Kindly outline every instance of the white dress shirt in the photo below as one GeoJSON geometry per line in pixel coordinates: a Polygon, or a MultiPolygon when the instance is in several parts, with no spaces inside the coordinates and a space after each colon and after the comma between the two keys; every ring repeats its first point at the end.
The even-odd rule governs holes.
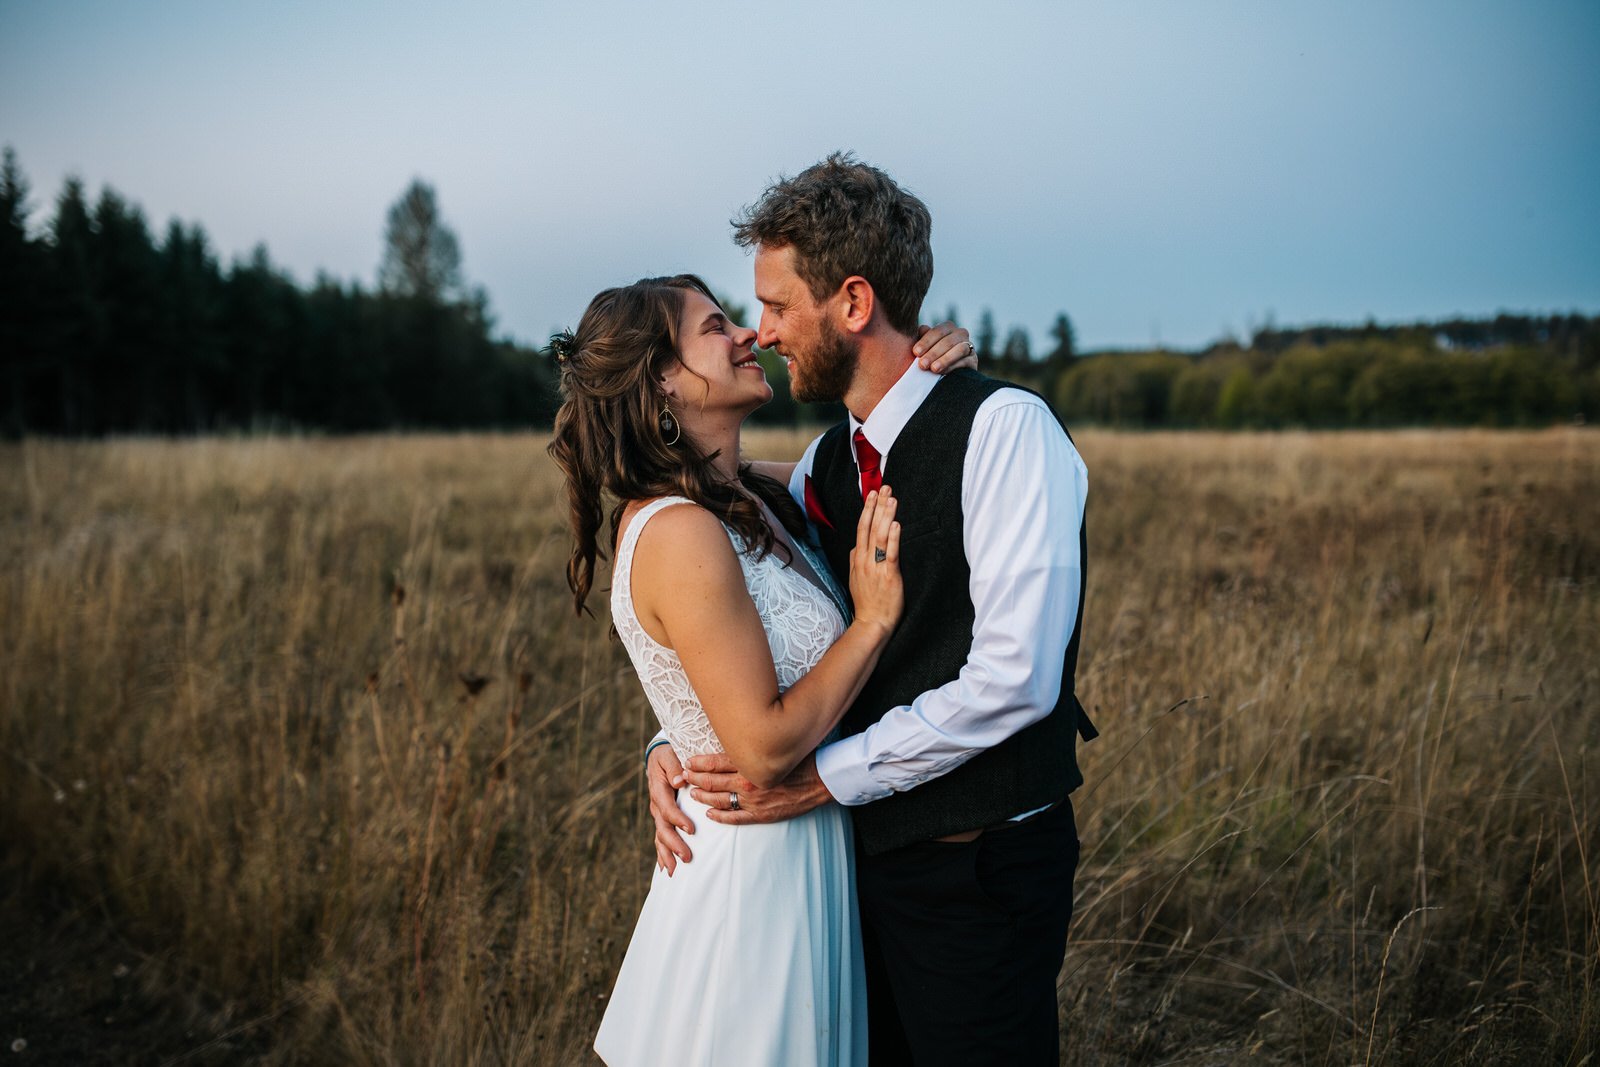
{"type": "MultiPolygon", "coordinates": [[[[917,696],[911,704],[884,709],[883,717],[863,732],[823,746],[816,757],[818,773],[830,793],[843,805],[861,805],[909,789],[948,772],[1049,714],[1060,696],[1064,654],[1076,622],[1081,583],[1078,535],[1087,494],[1086,466],[1049,409],[1038,397],[1018,389],[1001,389],[982,402],[972,423],[962,474],[963,545],[970,570],[969,591],[975,610],[971,651],[956,680],[917,696]]],[[[883,458],[883,482],[893,489],[895,472],[887,457],[902,429],[940,379],[914,362],[862,423],[849,417],[851,435],[858,427],[883,458]]],[[[794,470],[789,489],[804,513],[804,479],[811,472],[819,438],[811,443],[794,470]]]]}

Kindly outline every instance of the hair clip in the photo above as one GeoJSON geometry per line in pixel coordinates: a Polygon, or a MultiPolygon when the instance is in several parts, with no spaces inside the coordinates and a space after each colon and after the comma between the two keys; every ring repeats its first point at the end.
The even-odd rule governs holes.
{"type": "Polygon", "coordinates": [[[570,361],[577,351],[574,341],[574,334],[569,330],[562,330],[549,337],[548,348],[558,362],[564,365],[570,361]]]}

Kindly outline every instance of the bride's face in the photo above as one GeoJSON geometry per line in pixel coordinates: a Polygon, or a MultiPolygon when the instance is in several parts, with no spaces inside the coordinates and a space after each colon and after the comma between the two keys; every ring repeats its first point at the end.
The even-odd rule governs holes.
{"type": "Polygon", "coordinates": [[[698,291],[686,290],[678,332],[679,362],[662,374],[663,385],[674,402],[674,412],[692,424],[699,413],[737,413],[741,418],[771,399],[773,391],[753,353],[756,331],[734,325],[718,305],[698,291]]]}

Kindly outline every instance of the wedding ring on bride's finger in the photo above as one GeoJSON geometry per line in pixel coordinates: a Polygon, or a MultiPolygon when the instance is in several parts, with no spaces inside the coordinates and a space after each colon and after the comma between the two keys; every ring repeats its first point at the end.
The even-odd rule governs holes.
{"type": "Polygon", "coordinates": [[[737,811],[741,810],[739,798],[737,792],[730,792],[730,810],[737,811]]]}
{"type": "Polygon", "coordinates": [[[879,563],[886,561],[886,553],[885,549],[880,547],[874,549],[874,562],[879,563]]]}

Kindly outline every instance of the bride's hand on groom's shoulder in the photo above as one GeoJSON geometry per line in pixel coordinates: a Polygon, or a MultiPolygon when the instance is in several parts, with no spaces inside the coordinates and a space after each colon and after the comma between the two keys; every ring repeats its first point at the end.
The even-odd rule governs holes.
{"type": "Polygon", "coordinates": [[[977,368],[976,347],[971,343],[969,331],[947,320],[936,326],[918,326],[918,338],[913,347],[913,355],[923,368],[939,374],[962,368],[977,368]]]}
{"type": "Polygon", "coordinates": [[[805,814],[833,799],[817,775],[814,755],[806,757],[781,783],[769,789],[759,789],[738,773],[731,760],[724,754],[692,756],[685,773],[691,788],[690,797],[709,807],[708,817],[717,822],[732,825],[779,822],[805,814]],[[735,809],[733,798],[734,794],[739,798],[735,809]]]}

